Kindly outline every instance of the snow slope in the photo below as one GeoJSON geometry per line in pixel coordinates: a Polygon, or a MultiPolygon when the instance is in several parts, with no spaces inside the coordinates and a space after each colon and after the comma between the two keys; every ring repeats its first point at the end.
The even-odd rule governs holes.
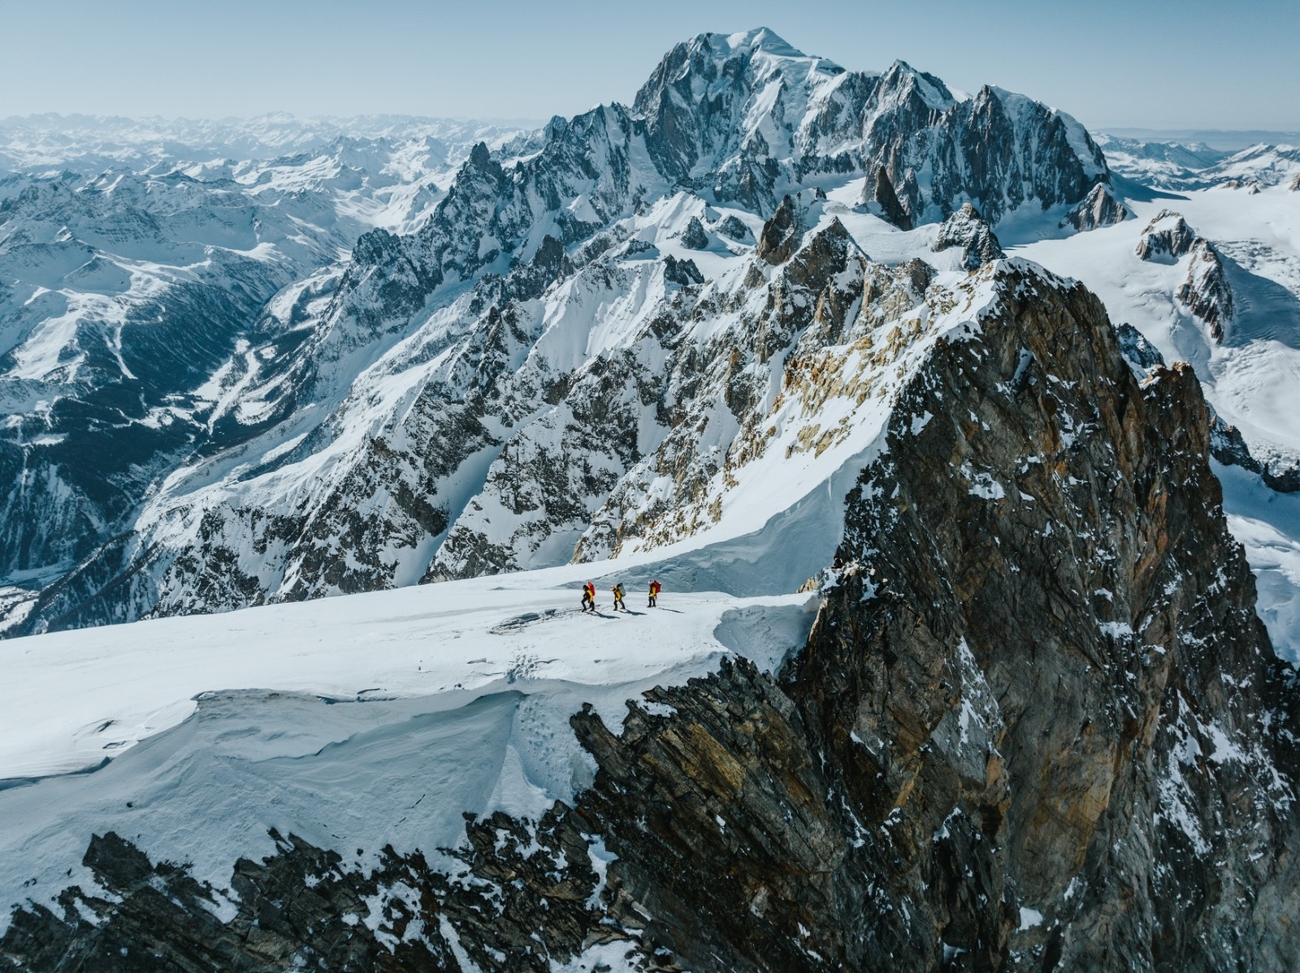
{"type": "Polygon", "coordinates": [[[1216,463],[1214,468],[1224,488],[1224,506],[1231,532],[1244,547],[1257,583],[1257,612],[1265,624],[1278,654],[1300,667],[1300,495],[1279,493],[1266,487],[1257,475],[1236,467],[1226,467],[1216,463]]]}
{"type": "Polygon", "coordinates": [[[771,670],[807,637],[818,599],[808,594],[749,599],[667,588],[657,609],[644,608],[641,574],[627,574],[629,612],[615,614],[603,589],[596,617],[577,612],[582,567],[568,567],[209,616],[169,619],[0,642],[0,713],[5,714],[0,763],[0,924],[13,903],[54,890],[91,835],[109,829],[141,837],[160,857],[194,862],[197,875],[224,887],[233,856],[270,853],[270,826],[330,847],[376,853],[384,843],[429,851],[461,840],[464,811],[534,815],[589,781],[591,769],[566,720],[587,701],[620,726],[624,701],[655,685],[675,683],[712,670],[726,652],[741,651],[771,670]],[[418,804],[423,811],[408,824],[400,811],[418,804]],[[362,795],[380,792],[383,802],[366,802],[362,795]]]}

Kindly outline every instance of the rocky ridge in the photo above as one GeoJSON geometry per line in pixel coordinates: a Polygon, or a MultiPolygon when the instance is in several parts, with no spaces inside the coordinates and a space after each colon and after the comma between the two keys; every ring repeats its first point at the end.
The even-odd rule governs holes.
{"type": "Polygon", "coordinates": [[[1060,225],[1072,227],[1081,232],[1092,230],[1097,228],[1122,222],[1130,215],[1128,209],[1116,198],[1107,185],[1099,183],[1092,188],[1086,197],[1067,212],[1060,225]]]}
{"type": "Polygon", "coordinates": [[[1140,259],[1175,262],[1186,255],[1190,255],[1187,279],[1176,289],[1175,296],[1191,313],[1205,322],[1215,340],[1222,343],[1234,313],[1234,299],[1224,265],[1224,258],[1213,244],[1196,234],[1180,214],[1164,209],[1149,224],[1139,239],[1136,250],[1140,259]]]}
{"type": "Polygon", "coordinates": [[[932,248],[936,253],[955,246],[961,247],[964,267],[973,270],[1004,256],[996,236],[974,207],[969,204],[965,204],[940,225],[938,235],[932,248]]]}
{"type": "MultiPolygon", "coordinates": [[[[430,135],[326,138],[289,118],[268,125],[243,149],[268,155],[235,160],[218,155],[241,137],[219,126],[133,124],[125,120],[64,119],[68,131],[46,118],[3,125],[0,162],[15,169],[0,175],[0,408],[6,417],[0,435],[0,587],[30,609],[32,587],[53,580],[128,528],[131,517],[156,484],[190,458],[241,445],[292,409],[292,400],[281,401],[281,412],[248,404],[234,416],[222,409],[230,389],[252,382],[290,381],[279,367],[307,337],[302,324],[344,277],[340,263],[361,233],[377,224],[399,229],[421,224],[443,193],[435,180],[450,179],[469,150],[430,135]]],[[[501,141],[502,133],[476,129],[470,134],[501,141]]]]}

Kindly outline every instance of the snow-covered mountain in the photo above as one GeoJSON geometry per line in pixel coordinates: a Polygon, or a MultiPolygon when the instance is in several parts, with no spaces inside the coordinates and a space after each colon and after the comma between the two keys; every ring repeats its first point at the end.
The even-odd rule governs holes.
{"type": "Polygon", "coordinates": [[[253,171],[267,162],[327,154],[335,147],[353,145],[355,151],[372,151],[367,172],[373,179],[385,172],[398,173],[404,162],[418,171],[457,166],[476,142],[503,143],[540,127],[540,123],[527,120],[478,121],[404,116],[375,116],[302,118],[280,112],[258,117],[217,120],[145,118],[53,114],[0,119],[0,171],[33,175],[57,172],[95,175],[109,169],[168,171],[178,165],[241,165],[253,171]]]}
{"type": "Polygon", "coordinates": [[[1280,152],[1238,156],[1234,176],[1172,192],[1173,169],[1222,166],[1196,149],[1126,148],[1160,170],[1114,178],[1096,143],[1067,115],[995,88],[964,96],[900,62],[881,74],[848,72],[759,30],[698,37],[671,50],[633,101],[470,146],[426,208],[414,176],[381,193],[383,166],[344,161],[356,131],[282,160],[63,177],[25,173],[33,192],[2,229],[44,274],[63,235],[101,256],[7,306],[100,294],[98,317],[39,307],[8,355],[14,488],[3,526],[41,583],[0,591],[10,637],[0,645],[0,895],[0,963],[23,969],[797,970],[1289,969],[1300,945],[1296,720],[1300,720],[1300,434],[1293,423],[1300,328],[1300,195],[1275,178],[1280,152]],[[232,268],[282,273],[225,315],[176,304],[182,285],[241,295],[232,268]],[[56,519],[107,481],[117,513],[69,534],[56,519]],[[607,612],[608,586],[654,579],[666,587],[659,607],[607,612]],[[578,613],[577,584],[595,578],[601,611],[578,613]],[[109,264],[163,282],[109,288],[109,264]],[[53,558],[68,535],[87,538],[75,566],[53,558]],[[137,439],[136,426],[176,433],[176,444],[137,439]],[[127,313],[150,294],[157,320],[127,313]]]}
{"type": "Polygon", "coordinates": [[[1115,173],[1141,185],[1176,192],[1194,191],[1219,186],[1234,188],[1259,189],[1278,185],[1293,189],[1300,175],[1300,148],[1290,144],[1261,143],[1233,151],[1212,148],[1202,143],[1154,142],[1099,134],[1096,141],[1104,152],[1110,167],[1115,173]]]}
{"type": "Polygon", "coordinates": [[[917,306],[937,269],[975,266],[998,246],[935,251],[941,221],[971,204],[1006,232],[1058,235],[1071,207],[1109,193],[1105,161],[1084,130],[1068,116],[992,87],[958,98],[936,79],[899,62],[882,74],[854,72],[797,51],[765,29],[730,36],[703,35],[670,51],[630,106],[606,105],[572,119],[553,119],[538,138],[473,149],[429,217],[412,233],[381,226],[359,237],[348,261],[301,277],[272,298],[181,407],[208,431],[149,467],[149,496],[130,521],[45,593],[22,630],[226,608],[622,554],[664,545],[709,528],[743,534],[811,492],[848,457],[830,443],[851,441],[852,415],[796,447],[818,460],[766,504],[748,509],[732,490],[739,458],[759,450],[791,357],[917,306]],[[916,253],[932,254],[931,265],[893,271],[884,266],[916,253]],[[852,295],[869,276],[880,298],[863,303],[852,295]]]}
{"type": "Polygon", "coordinates": [[[224,435],[205,420],[213,404],[208,386],[239,349],[268,339],[259,322],[267,299],[292,282],[336,280],[357,236],[377,225],[397,230],[423,221],[474,144],[443,140],[460,136],[528,147],[526,135],[479,125],[375,122],[388,133],[362,138],[319,123],[257,122],[246,126],[153,125],[119,120],[38,119],[2,125],[12,172],[0,176],[0,406],[6,414],[0,440],[0,576],[25,585],[51,580],[121,530],[154,481],[196,450],[217,448],[224,435]],[[217,153],[233,147],[267,154],[235,160],[217,153]]]}

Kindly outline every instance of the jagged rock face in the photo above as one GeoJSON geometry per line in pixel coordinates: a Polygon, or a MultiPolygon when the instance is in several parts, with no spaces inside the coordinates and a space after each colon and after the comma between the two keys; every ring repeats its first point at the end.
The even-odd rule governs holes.
{"type": "Polygon", "coordinates": [[[1173,262],[1190,254],[1187,279],[1175,291],[1176,299],[1207,324],[1214,339],[1222,342],[1234,312],[1234,298],[1224,265],[1224,259],[1213,244],[1196,234],[1179,213],[1164,210],[1151,221],[1140,238],[1136,250],[1140,259],[1173,262]]]}
{"type": "Polygon", "coordinates": [[[1081,232],[1119,223],[1129,217],[1129,210],[1115,198],[1108,185],[1099,183],[1092,188],[1084,199],[1069,210],[1060,225],[1070,226],[1081,232]]]}
{"type": "Polygon", "coordinates": [[[1208,465],[1208,413],[1191,369],[1154,364],[1143,382],[1132,371],[1098,301],[1084,289],[1011,264],[988,270],[999,297],[969,327],[937,342],[894,402],[884,447],[848,498],[842,572],[832,572],[810,640],[778,675],[727,660],[715,675],[647,693],[649,706],[632,703],[620,736],[587,708],[570,721],[599,767],[591,787],[534,824],[497,816],[467,825],[467,842],[444,863],[392,853],[369,875],[295,840],[264,863],[236,865],[234,918],[218,923],[200,900],[218,897],[113,838],[94,843],[87,859],[115,896],[68,891],[65,917],[34,908],[17,913],[0,953],[26,969],[56,969],[71,956],[93,968],[237,968],[255,948],[265,969],[344,959],[398,969],[494,970],[547,969],[604,944],[660,970],[1288,970],[1298,944],[1295,777],[1300,757],[1287,725],[1300,714],[1300,688],[1273,654],[1253,608],[1253,579],[1222,515],[1220,488],[1208,465]],[[195,953],[195,928],[215,953],[195,953]],[[123,961],[145,945],[158,955],[123,961]]]}
{"type": "Polygon", "coordinates": [[[996,236],[974,207],[966,204],[941,224],[933,249],[938,252],[954,247],[962,247],[963,263],[968,269],[973,270],[1002,257],[1003,253],[996,236]]]}
{"type": "Polygon", "coordinates": [[[914,222],[910,213],[900,200],[884,166],[876,168],[874,179],[868,178],[868,184],[871,189],[870,198],[880,209],[880,215],[889,222],[903,230],[913,229],[914,222]]]}
{"type": "Polygon", "coordinates": [[[730,239],[740,242],[750,239],[750,232],[743,222],[733,215],[729,215],[720,221],[715,228],[718,233],[730,239]]]}
{"type": "Polygon", "coordinates": [[[653,695],[675,715],[633,724],[620,740],[582,716],[575,726],[602,766],[590,805],[606,823],[605,845],[621,856],[609,871],[655,919],[649,930],[689,968],[828,969],[1054,969],[1286,969],[1294,946],[1295,862],[1285,850],[1297,826],[1292,787],[1297,759],[1285,730],[1267,730],[1296,694],[1253,612],[1253,580],[1221,514],[1219,485],[1208,467],[1205,405],[1190,368],[1159,369],[1143,387],[1126,367],[1099,303],[1079,287],[1048,294],[1040,281],[1025,281],[1000,316],[983,319],[981,341],[943,345],[896,409],[887,456],[867,469],[850,503],[844,556],[860,560],[831,592],[807,647],[777,686],[739,666],[688,690],[653,695]]]}
{"type": "Polygon", "coordinates": [[[912,225],[947,217],[963,200],[973,202],[994,225],[1008,213],[1031,201],[1042,209],[1079,202],[1097,185],[1109,182],[1104,156],[1075,121],[1019,96],[986,85],[970,100],[958,101],[939,80],[898,63],[881,76],[866,109],[868,182],[863,195],[885,204],[881,197],[893,192],[912,225]],[[929,171],[928,187],[917,175],[929,171]],[[1084,147],[1078,155],[1071,141],[1084,147]]]}
{"type": "Polygon", "coordinates": [[[779,265],[788,260],[800,242],[805,228],[802,208],[797,206],[791,196],[786,195],[770,219],[766,221],[758,241],[756,256],[770,264],[779,265]]]}
{"type": "MultiPolygon", "coordinates": [[[[846,554],[861,557],[876,573],[849,587],[840,603],[850,615],[860,591],[884,623],[869,636],[844,618],[815,632],[797,676],[823,687],[816,723],[877,801],[877,821],[897,805],[903,812],[888,828],[904,847],[926,848],[941,831],[991,840],[999,850],[998,867],[1021,904],[1043,914],[1044,924],[1012,939],[1010,948],[1067,968],[1283,968],[1271,923],[1294,908],[1292,864],[1275,853],[1295,825],[1290,784],[1294,757],[1281,737],[1253,733],[1273,709],[1281,669],[1253,612],[1253,579],[1222,518],[1219,486],[1206,464],[1208,418],[1191,368],[1158,369],[1142,388],[1123,366],[1099,303],[1079,289],[1054,297],[1037,290],[998,326],[984,325],[990,355],[954,345],[929,389],[917,384],[903,411],[933,416],[910,449],[897,450],[863,477],[861,500],[850,503],[846,554]],[[955,468],[958,488],[938,502],[926,482],[955,468]],[[1242,894],[1258,904],[1250,937],[1238,937],[1242,894]],[[963,386],[978,391],[956,409],[940,398],[963,386]],[[907,792],[940,781],[934,802],[907,792]]],[[[996,940],[967,927],[953,945],[974,950],[996,940]]]]}
{"type": "Polygon", "coordinates": [[[1141,381],[1151,377],[1153,369],[1166,366],[1166,362],[1157,347],[1132,325],[1127,323],[1115,324],[1116,337],[1122,354],[1141,381]]]}
{"type": "MultiPolygon", "coordinates": [[[[1300,491],[1300,463],[1270,457],[1262,461],[1252,453],[1240,430],[1212,411],[1210,431],[1210,447],[1213,458],[1225,466],[1237,466],[1259,475],[1270,489],[1285,493],[1300,491]]],[[[1116,333],[1122,353],[1141,382],[1151,377],[1155,369],[1165,367],[1166,363],[1158,349],[1130,324],[1116,325],[1116,333]]]]}
{"type": "Polygon", "coordinates": [[[1289,187],[1291,191],[1300,192],[1300,174],[1297,174],[1293,179],[1289,187]]]}
{"type": "Polygon", "coordinates": [[[1238,428],[1225,422],[1216,415],[1211,428],[1211,444],[1213,457],[1222,464],[1239,466],[1260,476],[1264,483],[1272,490],[1283,493],[1300,492],[1300,463],[1294,462],[1262,461],[1253,454],[1238,428]]]}
{"type": "Polygon", "coordinates": [[[1234,301],[1231,287],[1227,279],[1222,258],[1215,247],[1206,240],[1198,238],[1192,248],[1187,279],[1175,293],[1176,298],[1188,308],[1191,313],[1205,321],[1216,341],[1222,342],[1225,336],[1226,329],[1233,316],[1234,301]]]}
{"type": "Polygon", "coordinates": [[[646,119],[646,144],[659,170],[675,182],[710,189],[719,200],[735,200],[764,213],[775,207],[781,178],[800,183],[810,173],[864,172],[868,177],[868,198],[885,205],[876,193],[881,169],[906,218],[914,224],[944,217],[964,201],[976,201],[993,222],[1030,199],[1044,207],[1080,201],[1095,183],[1109,180],[1103,156],[1075,121],[1016,95],[986,86],[973,99],[958,101],[940,80],[898,61],[881,75],[847,71],[823,59],[807,58],[766,30],[737,35],[704,34],[671,50],[633,102],[633,112],[646,119]],[[916,176],[928,167],[934,178],[924,191],[916,176]],[[775,160],[794,159],[795,180],[775,160]],[[1083,148],[1081,157],[1071,143],[1072,135],[1083,148]],[[775,99],[757,97],[759,92],[775,93],[775,99]]]}
{"type": "Polygon", "coordinates": [[[681,236],[682,244],[689,249],[698,250],[706,249],[709,244],[709,239],[698,217],[692,216],[681,236]]]}
{"type": "Polygon", "coordinates": [[[43,907],[18,910],[0,945],[0,960],[9,968],[27,970],[79,969],[98,971],[253,971],[302,969],[460,971],[550,971],[552,958],[568,959],[587,943],[629,939],[621,927],[600,927],[601,912],[588,903],[599,895],[599,883],[579,821],[558,810],[527,828],[503,815],[468,823],[466,847],[442,852],[461,869],[454,875],[431,869],[423,854],[400,855],[386,847],[380,867],[368,875],[345,864],[339,854],[272,831],[278,850],[262,862],[237,861],[227,894],[195,881],[181,865],[151,862],[141,850],[114,833],[92,839],[83,863],[94,873],[98,889],[69,888],[61,895],[62,917],[43,907]],[[233,901],[238,905],[224,922],[216,913],[233,901]]]}
{"type": "Polygon", "coordinates": [[[1148,225],[1139,239],[1136,252],[1140,259],[1171,262],[1177,260],[1191,251],[1198,237],[1180,214],[1167,210],[1162,210],[1148,225]]]}

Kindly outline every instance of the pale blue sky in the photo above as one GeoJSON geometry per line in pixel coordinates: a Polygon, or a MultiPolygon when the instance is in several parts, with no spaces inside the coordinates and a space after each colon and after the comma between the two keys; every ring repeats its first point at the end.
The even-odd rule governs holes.
{"type": "Polygon", "coordinates": [[[545,117],[581,111],[599,102],[628,101],[671,44],[705,30],[732,31],[766,24],[795,46],[856,69],[881,69],[899,57],[968,91],[986,82],[1023,92],[1073,114],[1090,127],[1202,128],[1300,130],[1300,3],[1295,0],[1103,0],[1069,4],[1038,0],[835,2],[828,0],[657,0],[635,4],[580,0],[483,2],[215,0],[200,3],[157,0],[0,0],[0,116],[44,112],[213,117],[283,111],[301,114],[400,113],[468,117],[545,117]]]}

